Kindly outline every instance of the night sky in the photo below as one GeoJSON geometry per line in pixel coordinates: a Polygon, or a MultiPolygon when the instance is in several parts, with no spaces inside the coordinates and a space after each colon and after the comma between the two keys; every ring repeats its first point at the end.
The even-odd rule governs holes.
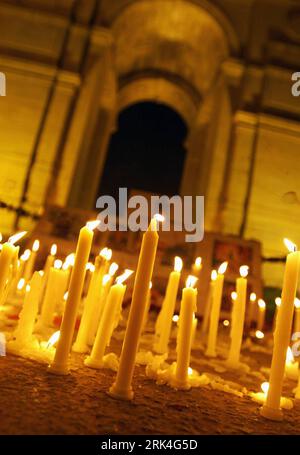
{"type": "Polygon", "coordinates": [[[141,190],[161,194],[173,195],[178,194],[186,151],[183,144],[187,134],[187,127],[181,118],[176,112],[164,105],[150,102],[145,102],[133,105],[122,111],[119,116],[118,123],[118,129],[111,138],[107,158],[99,191],[99,195],[108,195],[117,196],[119,187],[126,187],[130,189],[141,190]]]}

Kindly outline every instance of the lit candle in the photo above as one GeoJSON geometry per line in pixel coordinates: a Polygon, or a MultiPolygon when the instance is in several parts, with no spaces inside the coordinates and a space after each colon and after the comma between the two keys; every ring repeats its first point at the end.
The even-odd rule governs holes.
{"type": "Polygon", "coordinates": [[[199,275],[202,268],[202,259],[201,257],[197,257],[192,267],[192,271],[193,275],[194,275],[198,278],[199,275]]]}
{"type": "Polygon", "coordinates": [[[9,238],[8,242],[5,242],[2,246],[0,257],[0,298],[4,291],[9,276],[11,264],[15,257],[16,247],[13,245],[24,236],[27,232],[21,232],[9,238]]]}
{"type": "Polygon", "coordinates": [[[294,307],[295,305],[294,323],[293,332],[300,332],[300,299],[296,298],[295,297],[294,307]]]}
{"type": "Polygon", "coordinates": [[[29,281],[31,278],[35,265],[37,253],[39,249],[40,244],[39,240],[35,240],[33,244],[32,251],[30,256],[26,264],[24,273],[24,277],[26,281],[29,281]]]}
{"type": "Polygon", "coordinates": [[[276,324],[278,313],[279,308],[281,304],[281,299],[280,297],[276,297],[275,300],[275,311],[274,315],[273,320],[272,332],[274,333],[276,326],[276,324]]]}
{"type": "Polygon", "coordinates": [[[287,256],[282,290],[281,303],[279,309],[274,337],[274,344],[270,376],[270,386],[265,404],[260,411],[261,415],[272,420],[282,420],[283,416],[280,407],[280,401],[282,389],[285,368],[286,352],[289,345],[294,307],[294,301],[297,287],[300,263],[300,255],[296,250],[296,246],[285,238],[285,243],[290,252],[287,256]]]}
{"type": "Polygon", "coordinates": [[[298,380],[299,373],[298,372],[298,362],[295,362],[295,360],[292,351],[290,347],[288,347],[286,355],[285,368],[285,373],[286,375],[289,379],[298,380]]]}
{"type": "Polygon", "coordinates": [[[97,301],[97,305],[91,323],[89,330],[88,337],[88,344],[93,346],[95,339],[96,333],[104,310],[107,299],[108,294],[113,281],[113,277],[118,269],[118,264],[112,263],[109,268],[108,274],[104,275],[102,282],[100,297],[97,301]]]}
{"type": "Polygon", "coordinates": [[[86,269],[86,265],[88,261],[92,244],[94,229],[99,225],[100,221],[95,221],[89,222],[80,231],[75,256],[75,261],[71,276],[67,299],[60,330],[60,337],[57,346],[54,359],[50,367],[50,371],[59,374],[67,374],[69,370],[68,361],[72,340],[74,332],[78,307],[81,299],[86,269]]]}
{"type": "Polygon", "coordinates": [[[63,298],[65,292],[66,292],[68,280],[68,271],[65,270],[61,270],[62,265],[62,261],[57,258],[54,262],[54,266],[50,268],[48,280],[42,305],[41,314],[38,326],[39,327],[51,326],[53,322],[53,316],[58,304],[60,303],[63,298]]]}
{"type": "Polygon", "coordinates": [[[188,371],[190,363],[190,355],[192,342],[194,313],[196,311],[197,303],[197,289],[192,288],[196,284],[197,278],[191,275],[187,278],[186,286],[182,292],[182,299],[180,308],[179,323],[177,341],[177,359],[174,378],[172,380],[172,385],[179,389],[187,389],[191,387],[188,381],[188,371]]]}
{"type": "Polygon", "coordinates": [[[249,310],[248,308],[247,317],[247,324],[250,329],[251,327],[251,325],[254,318],[255,303],[257,298],[256,294],[253,291],[250,295],[249,310]]]}
{"type": "Polygon", "coordinates": [[[265,322],[266,304],[264,300],[263,299],[259,299],[258,302],[258,307],[257,326],[257,330],[262,331],[263,331],[264,324],[265,322]]]}
{"type": "Polygon", "coordinates": [[[217,272],[216,270],[212,270],[211,275],[211,280],[209,285],[209,289],[205,306],[204,314],[201,329],[202,334],[206,334],[208,326],[211,309],[213,297],[214,287],[215,282],[217,278],[217,272]]]}
{"type": "Polygon", "coordinates": [[[147,302],[147,297],[156,255],[158,240],[157,225],[159,220],[163,221],[163,217],[156,215],[151,221],[148,229],[143,236],[134,285],[131,305],[125,334],[116,381],[110,389],[109,393],[114,397],[122,399],[133,399],[133,393],[131,385],[135,362],[144,315],[147,302]]]}
{"type": "Polygon", "coordinates": [[[232,321],[231,340],[230,348],[229,353],[226,364],[231,368],[238,368],[239,366],[240,353],[242,342],[244,325],[245,311],[246,307],[247,287],[247,279],[248,271],[249,267],[244,265],[240,267],[240,277],[236,281],[236,291],[237,295],[234,305],[232,321]]]}
{"type": "Polygon", "coordinates": [[[78,332],[76,340],[72,348],[74,352],[84,353],[88,351],[88,340],[90,328],[93,326],[92,322],[96,312],[96,305],[99,304],[99,299],[101,295],[102,281],[109,264],[111,257],[112,251],[107,248],[103,248],[95,260],[95,271],[92,278],[87,296],[85,302],[78,332]]]}
{"type": "Polygon", "coordinates": [[[224,274],[226,271],[228,263],[224,262],[219,266],[217,277],[215,281],[210,319],[207,348],[205,355],[212,357],[216,357],[216,346],[218,329],[220,312],[222,299],[222,295],[224,279],[224,274]]]}
{"type": "Polygon", "coordinates": [[[50,269],[53,265],[55,260],[55,257],[57,253],[57,246],[58,245],[54,244],[51,246],[50,253],[47,257],[44,267],[44,278],[47,282],[48,276],[48,274],[50,269]]]}
{"type": "Polygon", "coordinates": [[[119,311],[120,307],[122,304],[126,289],[126,286],[122,283],[134,272],[130,270],[126,270],[123,274],[116,279],[116,283],[110,288],[107,300],[97,332],[95,342],[91,351],[91,355],[87,357],[84,363],[88,366],[94,368],[101,368],[103,365],[103,357],[105,353],[105,348],[109,345],[112,333],[116,326],[116,315],[119,311]]]}
{"type": "Polygon", "coordinates": [[[235,307],[234,304],[237,298],[237,293],[238,292],[235,291],[231,292],[231,296],[232,304],[231,308],[230,329],[230,338],[232,338],[232,330],[235,324],[234,323],[234,318],[236,315],[235,307]]]}
{"type": "Polygon", "coordinates": [[[174,313],[176,302],[182,267],[183,265],[182,259],[176,255],[174,262],[174,270],[170,273],[169,277],[165,296],[160,314],[157,321],[156,330],[156,334],[157,340],[154,346],[155,352],[162,354],[168,352],[168,348],[169,340],[172,324],[172,318],[174,313]]]}
{"type": "Polygon", "coordinates": [[[16,339],[16,343],[22,346],[31,341],[36,317],[38,312],[38,308],[40,295],[42,287],[42,283],[43,275],[39,272],[35,272],[32,277],[29,284],[26,286],[26,290],[24,302],[22,309],[19,316],[19,322],[14,334],[16,339]]]}

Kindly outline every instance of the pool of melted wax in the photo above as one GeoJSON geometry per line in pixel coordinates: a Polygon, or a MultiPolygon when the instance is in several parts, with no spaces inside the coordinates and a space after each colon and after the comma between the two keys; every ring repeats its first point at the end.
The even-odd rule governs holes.
{"type": "MultiPolygon", "coordinates": [[[[67,376],[56,376],[47,372],[47,366],[10,354],[5,357],[0,357],[0,434],[295,434],[299,433],[300,417],[300,407],[295,405],[293,409],[284,411],[284,421],[275,422],[264,419],[259,414],[260,405],[252,400],[243,390],[259,392],[261,383],[267,379],[266,373],[260,371],[261,367],[269,368],[271,359],[268,352],[257,352],[243,351],[242,361],[248,364],[252,370],[248,372],[222,369],[222,355],[226,352],[227,338],[221,334],[220,358],[212,362],[203,356],[201,340],[192,352],[191,367],[209,376],[211,383],[199,388],[192,388],[187,391],[177,391],[166,385],[157,385],[154,380],[146,376],[144,364],[135,367],[133,386],[135,393],[134,400],[130,402],[115,400],[106,394],[113,381],[116,373],[108,369],[94,370],[83,365],[84,355],[71,353],[71,373],[67,376]],[[212,387],[212,383],[228,386],[227,391],[220,386],[212,387]]],[[[114,352],[119,355],[122,343],[122,336],[114,337],[107,352],[114,352]]],[[[286,379],[284,385],[284,396],[293,398],[292,391],[297,382],[286,379]]],[[[142,340],[140,350],[149,351],[151,338],[147,333],[142,340]]],[[[167,362],[171,364],[176,359],[175,350],[175,341],[173,337],[171,344],[171,351],[167,362]]]]}

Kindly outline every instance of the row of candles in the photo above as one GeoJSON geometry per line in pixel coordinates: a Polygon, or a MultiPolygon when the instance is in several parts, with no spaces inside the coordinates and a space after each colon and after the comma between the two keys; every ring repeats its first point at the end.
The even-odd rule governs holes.
{"type": "MultiPolygon", "coordinates": [[[[68,256],[64,263],[56,258],[56,245],[52,247],[43,271],[33,271],[39,244],[35,241],[31,252],[27,250],[18,260],[19,248],[15,245],[25,233],[16,234],[1,246],[0,263],[0,293],[2,304],[10,293],[20,292],[25,284],[25,296],[13,342],[15,347],[19,348],[32,342],[33,333],[51,325],[57,304],[64,299],[63,317],[59,331],[51,341],[57,344],[48,371],[61,375],[69,373],[69,356],[71,348],[76,352],[86,353],[93,346],[90,354],[85,361],[86,365],[95,368],[102,368],[105,350],[120,319],[122,304],[126,289],[125,281],[134,272],[126,269],[113,283],[118,266],[110,263],[111,251],[106,248],[97,256],[93,265],[88,262],[91,250],[94,230],[100,221],[93,221],[86,224],[80,231],[75,254],[68,256]],[[72,347],[76,321],[88,269],[91,273],[88,290],[76,339],[72,347]],[[99,289],[101,289],[101,301],[99,305],[99,289]]],[[[158,241],[158,223],[163,221],[162,215],[155,215],[143,236],[134,283],[132,298],[116,379],[109,392],[112,397],[123,399],[133,399],[132,380],[140,338],[149,304],[151,282],[158,241]]],[[[282,418],[280,403],[286,360],[286,352],[289,344],[300,261],[300,255],[292,242],[284,240],[289,252],[286,263],[282,294],[277,310],[273,353],[270,376],[269,387],[261,414],[265,417],[276,420],[282,418]]],[[[201,269],[201,259],[197,258],[193,267],[193,275],[189,275],[182,293],[177,340],[177,360],[172,383],[178,389],[189,389],[189,371],[191,347],[196,328],[197,290],[195,286],[201,269]]],[[[248,265],[240,266],[240,275],[237,279],[231,322],[230,346],[226,364],[228,368],[239,369],[241,365],[240,357],[246,313],[248,265]]],[[[156,323],[154,350],[158,355],[167,353],[183,263],[180,257],[176,257],[174,269],[170,274],[163,304],[156,323]]],[[[201,330],[207,331],[206,357],[216,357],[219,324],[225,272],[227,268],[227,262],[223,262],[217,271],[213,272],[201,330]]],[[[258,299],[258,332],[262,330],[264,323],[265,303],[258,299]]],[[[257,296],[250,294],[250,321],[257,296]]]]}

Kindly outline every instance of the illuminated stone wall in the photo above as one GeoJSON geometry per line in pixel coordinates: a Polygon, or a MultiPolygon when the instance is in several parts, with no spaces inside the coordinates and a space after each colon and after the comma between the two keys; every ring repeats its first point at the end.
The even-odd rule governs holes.
{"type": "MultiPolygon", "coordinates": [[[[93,208],[99,181],[105,161],[108,143],[120,110],[133,103],[147,100],[165,103],[179,113],[188,124],[187,157],[181,183],[181,194],[204,194],[206,198],[206,228],[262,240],[264,256],[283,256],[282,237],[287,236],[300,244],[298,222],[300,211],[299,168],[300,122],[300,99],[291,95],[291,74],[300,70],[300,10],[293,1],[263,0],[259,1],[245,0],[114,0],[82,0],[76,3],[71,0],[0,1],[0,70],[7,75],[7,97],[0,97],[0,115],[1,133],[0,200],[36,213],[47,203],[93,208]]],[[[282,266],[266,265],[264,271],[267,284],[280,286],[282,266]]],[[[1,210],[0,232],[12,231],[16,220],[14,213],[1,210]]],[[[20,217],[19,227],[33,227],[28,218],[20,217]]]]}

